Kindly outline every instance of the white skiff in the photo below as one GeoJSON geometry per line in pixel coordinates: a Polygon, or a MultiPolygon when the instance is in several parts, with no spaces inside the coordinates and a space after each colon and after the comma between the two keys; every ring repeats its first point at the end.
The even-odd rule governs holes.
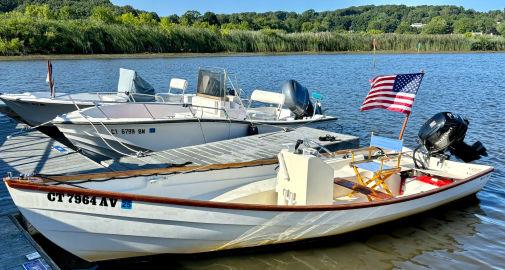
{"type": "MultiPolygon", "coordinates": [[[[27,179],[5,179],[5,183],[15,203],[23,215],[34,227],[55,244],[88,261],[95,261],[170,253],[196,253],[283,243],[311,238],[341,234],[408,216],[431,209],[477,192],[485,185],[492,167],[431,158],[425,169],[416,169],[408,153],[402,153],[400,168],[387,179],[388,191],[381,185],[362,185],[351,167],[365,159],[365,155],[339,155],[329,158],[316,157],[310,154],[296,154],[283,150],[279,156],[281,162],[278,175],[272,178],[272,166],[267,163],[244,163],[233,166],[223,165],[213,165],[199,168],[169,168],[150,176],[131,176],[135,174],[155,173],[153,171],[119,172],[89,175],[38,177],[27,179]]],[[[393,166],[391,156],[385,161],[384,165],[393,166]]],[[[377,163],[377,158],[371,156],[366,158],[377,163]]]]}

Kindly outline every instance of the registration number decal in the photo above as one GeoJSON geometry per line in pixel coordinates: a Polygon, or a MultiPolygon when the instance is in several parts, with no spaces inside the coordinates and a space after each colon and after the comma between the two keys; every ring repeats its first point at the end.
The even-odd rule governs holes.
{"type": "Polygon", "coordinates": [[[132,209],[133,203],[131,200],[122,200],[121,203],[121,207],[122,209],[126,209],[128,210],[132,209]]]}
{"type": "MultiPolygon", "coordinates": [[[[94,196],[83,195],[73,194],[54,192],[48,192],[47,195],[47,199],[52,202],[76,204],[91,205],[103,207],[110,207],[114,208],[118,203],[119,199],[115,198],[100,197],[94,196]]],[[[121,200],[120,207],[121,205],[121,209],[132,209],[133,204],[132,200],[121,200]]]]}
{"type": "MultiPolygon", "coordinates": [[[[146,134],[146,130],[143,128],[137,128],[139,129],[132,128],[118,129],[112,128],[114,129],[110,129],[110,133],[114,135],[122,134],[123,135],[134,135],[139,134],[137,135],[142,135],[146,134]]],[[[151,133],[155,133],[153,132],[148,132],[151,133]]],[[[150,129],[149,131],[151,131],[150,129]]]]}

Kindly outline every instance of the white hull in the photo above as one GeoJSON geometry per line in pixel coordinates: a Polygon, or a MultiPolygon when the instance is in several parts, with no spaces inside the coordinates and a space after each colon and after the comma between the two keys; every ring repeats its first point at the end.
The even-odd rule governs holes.
{"type": "Polygon", "coordinates": [[[140,151],[158,151],[212,142],[246,136],[248,131],[249,123],[245,122],[235,122],[208,120],[202,119],[199,121],[167,121],[159,122],[153,121],[121,124],[121,123],[112,124],[108,123],[103,126],[99,123],[89,124],[56,124],[59,130],[77,147],[101,155],[109,157],[119,157],[125,154],[136,154],[131,150],[140,151]]]}
{"type": "MultiPolygon", "coordinates": [[[[72,103],[66,102],[57,103],[59,102],[40,102],[36,101],[22,100],[2,98],[2,101],[13,111],[26,123],[32,126],[37,126],[50,121],[57,116],[76,110],[76,106],[72,103]]],[[[90,102],[82,102],[76,101],[76,104],[82,109],[87,108],[94,105],[90,102]]]]}
{"type": "MultiPolygon", "coordinates": [[[[234,207],[229,204],[197,204],[202,201],[159,203],[133,200],[132,209],[121,209],[122,201],[120,196],[115,207],[107,207],[70,203],[66,194],[60,203],[48,200],[48,192],[40,190],[27,190],[9,187],[9,192],[23,215],[46,237],[61,247],[82,258],[91,261],[170,253],[195,253],[282,243],[317,237],[336,235],[394,220],[434,208],[477,192],[484,186],[488,179],[488,175],[482,174],[459,184],[423,194],[403,197],[387,203],[370,204],[363,207],[350,205],[317,206],[299,209],[295,207],[276,207],[250,206],[234,207]]],[[[225,189],[226,184],[217,188],[213,184],[200,189],[213,191],[225,189]]],[[[82,194],[86,194],[86,190],[76,189],[82,194]]],[[[236,186],[232,181],[227,184],[236,186]]],[[[132,190],[136,188],[129,185],[132,190]]]]}

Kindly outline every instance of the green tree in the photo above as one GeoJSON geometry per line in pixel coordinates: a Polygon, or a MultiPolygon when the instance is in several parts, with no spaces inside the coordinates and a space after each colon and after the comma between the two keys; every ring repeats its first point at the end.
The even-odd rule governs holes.
{"type": "Polygon", "coordinates": [[[446,20],[440,16],[437,16],[430,20],[430,22],[424,26],[422,32],[426,34],[446,34],[449,32],[449,28],[446,20]]]}
{"type": "Polygon", "coordinates": [[[181,16],[180,20],[180,24],[186,26],[190,26],[195,22],[198,20],[201,15],[198,11],[192,10],[186,12],[181,16]]]}
{"type": "Polygon", "coordinates": [[[402,21],[398,26],[395,31],[395,33],[402,34],[412,33],[414,32],[412,28],[408,22],[406,21],[402,21]]]}
{"type": "Polygon", "coordinates": [[[503,36],[505,36],[505,22],[501,22],[496,28],[499,33],[503,36]]]}
{"type": "Polygon", "coordinates": [[[157,22],[153,14],[145,12],[141,12],[138,17],[138,21],[140,24],[147,25],[155,25],[157,22]]]}
{"type": "Polygon", "coordinates": [[[135,25],[139,24],[138,23],[137,17],[132,13],[130,12],[122,14],[118,17],[118,21],[119,21],[124,24],[135,25]]]}
{"type": "Polygon", "coordinates": [[[7,55],[14,55],[21,54],[23,46],[23,42],[18,38],[13,38],[13,39],[9,41],[5,41],[1,39],[0,40],[0,54],[7,55]]]}
{"type": "Polygon", "coordinates": [[[8,12],[13,10],[21,4],[23,2],[20,0],[4,0],[0,1],[0,12],[8,12]]]}
{"type": "Polygon", "coordinates": [[[496,22],[492,19],[488,17],[481,16],[476,22],[476,30],[479,32],[490,34],[496,34],[498,33],[496,27],[496,22]]]}
{"type": "Polygon", "coordinates": [[[228,23],[221,25],[221,29],[228,30],[250,30],[250,27],[248,23],[244,21],[238,24],[234,23],[228,23]]]}
{"type": "Polygon", "coordinates": [[[454,33],[459,33],[463,34],[469,32],[474,32],[475,30],[475,26],[474,22],[471,18],[463,17],[465,18],[461,18],[455,21],[453,27],[454,29],[454,33]]]}
{"type": "Polygon", "coordinates": [[[90,17],[92,20],[105,23],[112,23],[116,22],[116,14],[114,10],[110,7],[106,6],[98,6],[94,8],[93,7],[92,13],[90,17]]]}
{"type": "Polygon", "coordinates": [[[314,23],[307,21],[308,22],[303,22],[301,26],[301,31],[304,32],[310,32],[314,30],[316,26],[315,27],[314,23]]]}
{"type": "Polygon", "coordinates": [[[68,20],[75,19],[76,17],[74,10],[70,7],[65,5],[66,6],[61,7],[59,11],[58,9],[58,19],[63,20],[68,20]]]}
{"type": "Polygon", "coordinates": [[[210,25],[219,25],[220,23],[218,19],[216,14],[212,12],[205,12],[201,19],[203,22],[207,22],[210,25]]]}
{"type": "Polygon", "coordinates": [[[168,19],[169,19],[171,23],[176,23],[177,25],[180,21],[180,17],[178,15],[174,14],[169,16],[168,15],[168,19]]]}
{"type": "Polygon", "coordinates": [[[175,26],[176,24],[171,21],[169,17],[162,17],[160,20],[160,27],[165,30],[168,30],[175,26]]]}
{"type": "Polygon", "coordinates": [[[53,15],[50,9],[48,4],[39,5],[35,4],[30,4],[25,7],[24,14],[30,17],[36,18],[49,19],[53,17],[53,15]]]}

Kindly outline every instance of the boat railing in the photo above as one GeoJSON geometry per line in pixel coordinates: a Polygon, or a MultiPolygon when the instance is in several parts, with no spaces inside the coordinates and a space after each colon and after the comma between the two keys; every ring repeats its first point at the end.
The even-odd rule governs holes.
{"type": "MultiPolygon", "coordinates": [[[[188,104],[166,103],[162,103],[162,106],[178,106],[184,108],[188,108],[188,110],[194,118],[198,119],[202,119],[204,114],[204,109],[208,109],[222,111],[225,116],[225,120],[230,121],[230,123],[232,119],[228,112],[225,108],[211,107],[207,106],[203,106],[188,104]],[[200,115],[196,114],[200,111],[200,115]]],[[[141,104],[143,109],[145,110],[152,120],[165,118],[167,117],[156,117],[148,105],[161,105],[160,103],[152,102],[136,102],[136,104],[141,104]]],[[[101,104],[98,102],[93,102],[94,105],[107,120],[114,118],[103,110],[101,104]]],[[[75,100],[74,103],[75,105],[75,100]]]]}
{"type": "MultiPolygon", "coordinates": [[[[58,96],[58,98],[65,99],[65,98],[73,102],[76,102],[76,100],[95,103],[97,102],[114,103],[119,103],[130,102],[134,103],[145,102],[147,101],[139,100],[138,101],[139,97],[143,97],[147,99],[151,99],[155,102],[166,103],[174,103],[173,101],[167,100],[159,93],[153,94],[155,95],[150,94],[146,94],[140,93],[131,94],[121,93],[125,95],[117,95],[121,92],[95,92],[91,93],[82,93],[85,94],[89,94],[89,97],[86,99],[80,99],[73,97],[77,94],[73,93],[68,93],[58,96]],[[112,99],[109,97],[118,97],[118,99],[112,99]],[[96,96],[96,99],[92,99],[92,96],[96,96]]],[[[175,104],[184,104],[182,102],[175,104]]],[[[187,95],[192,95],[190,94],[184,94],[187,95]]]]}

